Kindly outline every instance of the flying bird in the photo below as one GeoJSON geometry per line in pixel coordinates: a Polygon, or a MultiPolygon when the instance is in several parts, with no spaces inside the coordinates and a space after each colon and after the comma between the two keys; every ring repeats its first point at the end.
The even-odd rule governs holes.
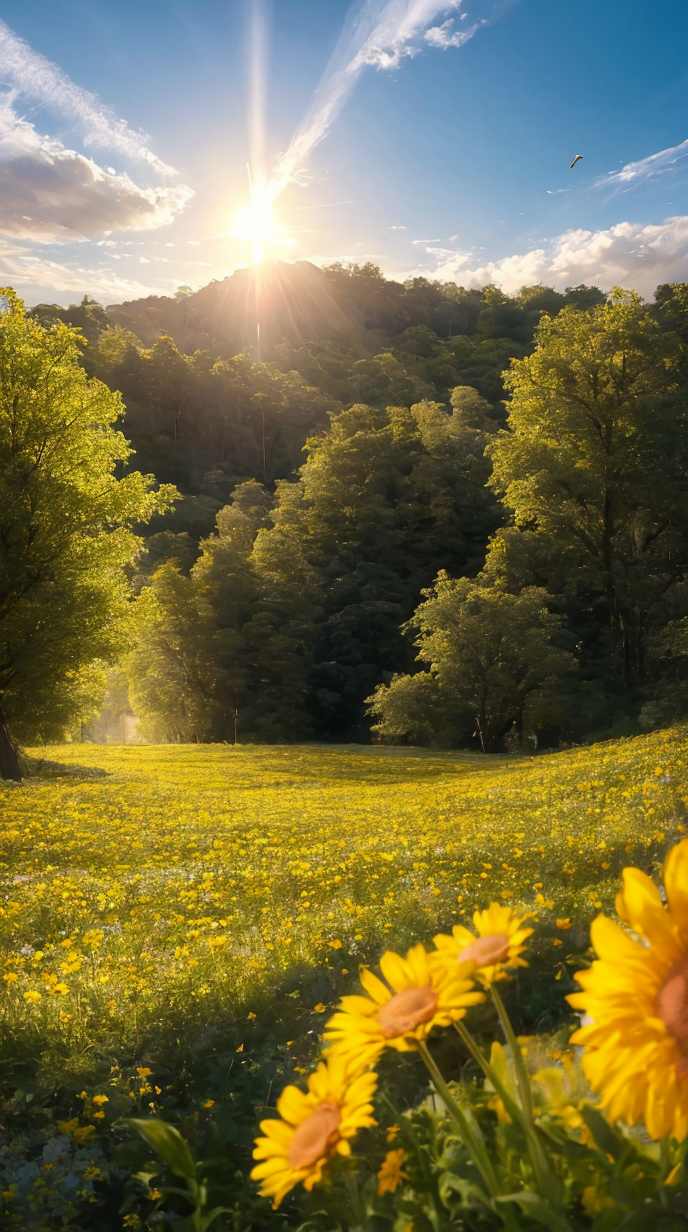
{"type": "Polygon", "coordinates": [[[570,165],[570,169],[571,169],[575,166],[577,162],[583,158],[584,156],[580,154],[577,154],[570,165]]]}

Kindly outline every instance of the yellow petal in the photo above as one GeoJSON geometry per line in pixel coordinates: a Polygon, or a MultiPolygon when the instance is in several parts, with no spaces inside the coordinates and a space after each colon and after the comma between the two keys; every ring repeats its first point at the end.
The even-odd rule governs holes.
{"type": "Polygon", "coordinates": [[[664,906],[658,889],[648,876],[637,868],[626,868],[623,872],[624,885],[623,894],[624,912],[634,930],[645,937],[653,944],[663,945],[672,943],[673,937],[670,917],[664,906]]]}
{"type": "Polygon", "coordinates": [[[412,985],[412,975],[403,959],[395,953],[388,951],[382,957],[380,961],[380,968],[385,978],[395,992],[402,991],[412,985]]]}
{"type": "Polygon", "coordinates": [[[670,850],[664,863],[663,878],[671,913],[688,942],[688,839],[685,839],[670,850]]]}
{"type": "MultiPolygon", "coordinates": [[[[360,974],[360,980],[363,986],[378,1007],[390,1000],[390,992],[386,985],[373,973],[367,969],[363,969],[360,974]]],[[[345,998],[342,1002],[343,1008],[345,1003],[354,998],[345,998]]]]}
{"type": "Polygon", "coordinates": [[[280,1116],[291,1125],[296,1126],[300,1125],[312,1111],[312,1107],[306,1095],[295,1086],[291,1085],[284,1088],[277,1102],[277,1110],[280,1116]]]}
{"type": "Polygon", "coordinates": [[[642,961],[644,952],[640,946],[630,938],[616,923],[604,916],[598,915],[592,923],[590,933],[593,946],[599,957],[612,963],[642,961]]]}

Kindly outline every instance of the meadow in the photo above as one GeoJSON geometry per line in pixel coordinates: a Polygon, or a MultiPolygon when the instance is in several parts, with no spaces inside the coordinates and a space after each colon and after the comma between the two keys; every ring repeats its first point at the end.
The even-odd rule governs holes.
{"type": "Polygon", "coordinates": [[[122,747],[76,744],[33,751],[34,774],[21,785],[0,784],[0,910],[3,1119],[11,1138],[0,1142],[4,1211],[9,1226],[30,1226],[29,1207],[41,1226],[123,1227],[77,1214],[115,1181],[119,1117],[133,1110],[170,1114],[197,1133],[235,1136],[248,1147],[256,1106],[271,1102],[287,1076],[305,1072],[325,1016],[341,993],[353,989],[360,964],[376,961],[382,951],[424,940],[494,899],[524,908],[538,924],[530,968],[512,985],[512,1004],[521,1029],[554,1029],[561,1023],[571,974],[586,959],[588,922],[601,909],[612,910],[621,868],[632,862],[650,871],[671,842],[687,831],[688,767],[684,729],[528,758],[358,747],[176,746],[122,747]],[[69,1141],[69,1159],[49,1154],[54,1141],[69,1141]]]}

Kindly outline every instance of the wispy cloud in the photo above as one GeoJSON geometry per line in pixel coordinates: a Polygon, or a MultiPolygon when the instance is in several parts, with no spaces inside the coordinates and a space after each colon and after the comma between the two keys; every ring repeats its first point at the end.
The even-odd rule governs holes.
{"type": "Polygon", "coordinates": [[[475,14],[466,7],[468,0],[358,0],[349,11],[344,28],[324,73],[311,108],[275,168],[272,191],[275,196],[301,170],[312,151],[324,139],[366,67],[388,70],[397,68],[404,59],[416,55],[425,46],[444,49],[462,46],[483,26],[493,20],[518,0],[474,0],[475,14]],[[439,25],[433,23],[446,15],[448,19],[439,25]]]}
{"type": "Polygon", "coordinates": [[[123,276],[107,267],[97,269],[87,268],[80,264],[69,264],[54,260],[42,253],[39,257],[29,248],[13,242],[0,240],[0,280],[4,285],[21,286],[30,297],[33,290],[33,300],[47,292],[52,298],[56,295],[67,296],[71,299],[87,293],[105,302],[119,302],[156,293],[170,293],[171,286],[150,285],[123,276]]]}
{"type": "Polygon", "coordinates": [[[63,116],[80,128],[85,146],[114,150],[126,158],[145,163],[159,175],[177,175],[175,169],[167,165],[150,150],[146,134],[133,130],[95,95],[77,85],[57,66],[32,48],[0,18],[0,81],[23,98],[37,100],[63,116]]]}
{"type": "Polygon", "coordinates": [[[475,287],[493,283],[512,294],[524,285],[533,285],[541,282],[559,289],[582,283],[592,284],[608,289],[615,285],[636,289],[649,296],[661,282],[688,280],[688,215],[667,218],[662,224],[635,224],[624,221],[599,231],[572,229],[531,250],[483,263],[476,262],[475,253],[451,251],[445,248],[429,249],[427,254],[435,259],[425,269],[408,271],[404,276],[422,273],[445,281],[455,281],[467,287],[475,287]]]}
{"type": "Polygon", "coordinates": [[[476,29],[467,29],[455,28],[453,19],[450,18],[441,25],[428,28],[423,36],[426,43],[431,47],[443,50],[460,47],[471,38],[476,29]]]}
{"type": "Polygon", "coordinates": [[[650,155],[643,159],[626,164],[617,171],[611,172],[600,178],[597,182],[597,187],[605,187],[627,185],[644,181],[670,171],[688,157],[688,139],[681,143],[650,155]]]}

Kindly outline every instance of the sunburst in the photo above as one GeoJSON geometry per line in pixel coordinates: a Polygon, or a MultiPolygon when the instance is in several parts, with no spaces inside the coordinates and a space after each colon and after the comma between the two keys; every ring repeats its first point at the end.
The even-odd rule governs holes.
{"type": "Polygon", "coordinates": [[[258,266],[264,258],[268,249],[275,246],[289,243],[289,238],[286,233],[286,229],[275,217],[274,208],[275,192],[259,184],[251,184],[249,201],[238,213],[229,234],[233,238],[250,244],[253,263],[258,266]]]}

